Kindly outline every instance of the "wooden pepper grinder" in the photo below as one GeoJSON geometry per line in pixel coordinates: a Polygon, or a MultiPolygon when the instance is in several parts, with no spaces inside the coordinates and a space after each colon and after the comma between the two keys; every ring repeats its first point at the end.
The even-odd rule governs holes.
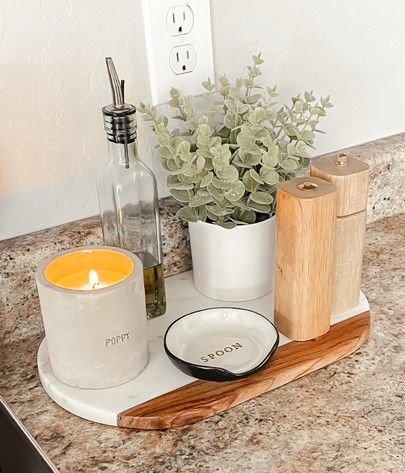
{"type": "Polygon", "coordinates": [[[343,154],[336,156],[326,156],[312,160],[310,172],[311,176],[316,176],[331,182],[338,190],[335,261],[332,307],[333,313],[340,313],[355,307],[359,301],[366,219],[366,211],[369,175],[369,166],[361,161],[343,154]]]}
{"type": "Polygon", "coordinates": [[[337,192],[336,187],[324,180],[314,177],[304,177],[290,180],[279,185],[277,191],[277,209],[276,213],[277,229],[275,299],[275,324],[279,331],[292,340],[307,340],[315,338],[327,332],[330,328],[332,283],[334,260],[337,192]]]}

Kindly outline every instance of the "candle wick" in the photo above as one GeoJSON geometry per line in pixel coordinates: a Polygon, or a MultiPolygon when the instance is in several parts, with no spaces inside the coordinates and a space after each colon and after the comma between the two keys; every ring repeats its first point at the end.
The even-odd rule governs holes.
{"type": "Polygon", "coordinates": [[[96,271],[92,269],[92,270],[89,271],[89,273],[88,277],[90,286],[92,290],[96,289],[99,284],[99,279],[98,275],[96,271]]]}

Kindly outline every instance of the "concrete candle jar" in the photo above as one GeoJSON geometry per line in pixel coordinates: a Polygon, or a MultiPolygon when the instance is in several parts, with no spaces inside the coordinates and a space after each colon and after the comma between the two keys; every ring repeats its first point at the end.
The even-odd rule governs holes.
{"type": "Polygon", "coordinates": [[[139,258],[126,250],[109,247],[94,247],[73,249],[48,258],[38,268],[36,278],[51,365],[55,376],[62,382],[75,387],[86,388],[102,388],[115,386],[135,378],[145,367],[148,360],[146,307],[143,280],[143,267],[139,258]]]}

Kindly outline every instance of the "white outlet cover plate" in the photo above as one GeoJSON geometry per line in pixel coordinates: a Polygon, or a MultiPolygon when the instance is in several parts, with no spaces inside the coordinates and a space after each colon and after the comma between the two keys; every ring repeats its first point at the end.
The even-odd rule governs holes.
{"type": "MultiPolygon", "coordinates": [[[[144,35],[144,51],[141,47],[136,54],[144,55],[140,64],[144,64],[148,71],[148,93],[143,92],[143,100],[149,101],[154,105],[165,103],[169,100],[168,92],[172,86],[179,88],[184,95],[198,95],[204,92],[202,82],[208,78],[214,79],[214,65],[212,45],[210,4],[209,0],[161,0],[157,1],[141,0],[144,35]],[[184,73],[174,73],[170,63],[170,57],[173,57],[173,48],[178,48],[188,44],[194,48],[193,67],[184,73]],[[188,7],[192,13],[192,26],[189,32],[184,34],[173,35],[173,29],[168,27],[168,17],[175,7],[180,12],[182,8],[188,7]]],[[[186,29],[188,29],[189,23],[186,17],[186,29]]]]}

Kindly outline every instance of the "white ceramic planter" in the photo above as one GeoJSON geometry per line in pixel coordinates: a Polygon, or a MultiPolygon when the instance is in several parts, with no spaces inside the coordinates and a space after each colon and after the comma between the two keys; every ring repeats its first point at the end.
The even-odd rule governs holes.
{"type": "Polygon", "coordinates": [[[255,299],[263,296],[274,289],[275,255],[275,235],[276,229],[275,216],[262,222],[249,225],[243,225],[230,229],[225,229],[217,225],[203,222],[189,223],[189,227],[193,265],[194,285],[202,294],[211,298],[226,301],[241,301],[255,299]]]}

